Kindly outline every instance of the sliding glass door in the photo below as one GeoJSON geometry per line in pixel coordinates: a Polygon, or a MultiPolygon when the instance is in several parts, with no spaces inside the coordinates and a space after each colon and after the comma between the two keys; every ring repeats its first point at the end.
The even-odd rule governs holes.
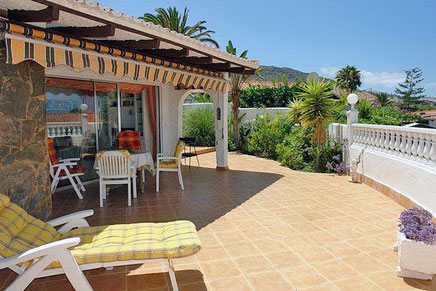
{"type": "Polygon", "coordinates": [[[116,149],[117,147],[117,136],[119,132],[119,120],[118,101],[117,85],[113,83],[108,83],[96,82],[95,85],[96,111],[97,121],[96,125],[97,127],[97,143],[98,151],[116,149]]]}

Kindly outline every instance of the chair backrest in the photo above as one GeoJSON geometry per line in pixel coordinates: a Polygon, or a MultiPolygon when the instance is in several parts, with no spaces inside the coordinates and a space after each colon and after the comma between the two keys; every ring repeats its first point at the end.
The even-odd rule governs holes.
{"type": "MultiPolygon", "coordinates": [[[[174,154],[174,158],[175,157],[181,158],[183,153],[183,151],[185,144],[183,141],[179,140],[176,145],[176,146],[173,156],[174,154]]],[[[178,164],[178,161],[175,162],[178,164]]]]}
{"type": "Polygon", "coordinates": [[[119,151],[110,151],[100,152],[97,156],[98,168],[99,174],[101,178],[126,178],[130,177],[131,172],[129,169],[131,157],[128,151],[121,150],[119,151]]]}
{"type": "Polygon", "coordinates": [[[52,138],[48,138],[47,141],[47,147],[49,158],[51,165],[54,165],[59,164],[59,158],[58,158],[54,144],[54,139],[52,138]]]}
{"type": "Polygon", "coordinates": [[[140,132],[138,131],[123,131],[118,134],[118,145],[119,149],[126,149],[141,150],[141,141],[140,132]]]}
{"type": "Polygon", "coordinates": [[[54,227],[30,215],[24,210],[16,204],[12,203],[8,197],[0,193],[0,256],[5,257],[9,257],[14,256],[36,247],[59,240],[61,236],[54,227]]]}

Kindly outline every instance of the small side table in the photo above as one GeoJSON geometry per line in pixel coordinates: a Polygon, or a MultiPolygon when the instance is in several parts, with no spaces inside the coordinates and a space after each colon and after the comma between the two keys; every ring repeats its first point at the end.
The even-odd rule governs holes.
{"type": "Polygon", "coordinates": [[[196,148],[195,143],[195,138],[185,137],[183,137],[179,139],[185,143],[184,153],[182,154],[182,158],[189,158],[189,168],[191,165],[191,159],[192,157],[196,157],[196,159],[199,167],[200,165],[200,164],[196,148]],[[188,152],[186,151],[187,147],[189,147],[189,151],[188,152]]]}

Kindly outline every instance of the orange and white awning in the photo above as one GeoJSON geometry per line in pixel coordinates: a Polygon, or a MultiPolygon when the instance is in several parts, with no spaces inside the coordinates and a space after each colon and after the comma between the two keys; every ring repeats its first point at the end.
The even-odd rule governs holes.
{"type": "Polygon", "coordinates": [[[5,31],[7,64],[17,64],[26,60],[32,60],[47,68],[53,68],[61,65],[68,66],[78,72],[89,70],[101,75],[109,73],[119,78],[129,77],[133,80],[143,80],[151,82],[170,83],[175,87],[221,91],[225,89],[226,81],[223,77],[223,74],[160,59],[114,48],[74,38],[56,34],[40,29],[30,28],[7,22],[0,22],[0,29],[5,31]]]}

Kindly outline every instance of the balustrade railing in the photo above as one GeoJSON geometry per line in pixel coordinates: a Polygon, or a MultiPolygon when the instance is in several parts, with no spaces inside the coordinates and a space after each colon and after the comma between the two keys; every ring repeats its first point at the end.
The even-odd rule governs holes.
{"type": "Polygon", "coordinates": [[[436,130],[430,129],[410,128],[395,126],[371,125],[365,124],[352,124],[353,143],[371,148],[374,148],[404,157],[422,161],[422,162],[436,164],[436,130]]]}
{"type": "Polygon", "coordinates": [[[80,125],[72,125],[52,124],[47,124],[48,136],[51,137],[73,136],[82,136],[82,126],[80,125]]]}

